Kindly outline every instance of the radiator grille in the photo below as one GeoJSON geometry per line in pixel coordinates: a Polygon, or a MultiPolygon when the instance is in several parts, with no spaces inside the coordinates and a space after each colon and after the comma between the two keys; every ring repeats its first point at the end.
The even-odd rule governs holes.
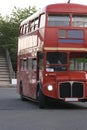
{"type": "Polygon", "coordinates": [[[83,96],[83,88],[84,84],[80,82],[62,82],[64,83],[60,83],[59,89],[60,87],[59,91],[60,89],[60,98],[66,98],[69,97],[67,98],[73,97],[82,98],[83,96]]]}

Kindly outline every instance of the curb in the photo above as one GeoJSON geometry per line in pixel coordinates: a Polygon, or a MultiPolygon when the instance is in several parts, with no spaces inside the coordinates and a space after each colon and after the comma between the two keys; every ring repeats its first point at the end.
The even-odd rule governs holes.
{"type": "Polygon", "coordinates": [[[9,84],[6,85],[5,83],[5,85],[1,84],[0,83],[0,88],[16,88],[17,85],[9,84]]]}

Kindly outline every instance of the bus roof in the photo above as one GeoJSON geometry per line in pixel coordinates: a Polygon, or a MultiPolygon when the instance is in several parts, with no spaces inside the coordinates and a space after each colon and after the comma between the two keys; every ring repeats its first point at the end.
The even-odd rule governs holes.
{"type": "Polygon", "coordinates": [[[54,12],[65,13],[63,12],[68,13],[87,13],[87,6],[86,5],[71,3],[64,3],[62,4],[56,4],[48,5],[46,9],[47,12],[53,12],[56,13],[54,12]]]}
{"type": "Polygon", "coordinates": [[[36,18],[40,15],[38,14],[44,13],[46,11],[44,9],[40,9],[40,10],[36,12],[32,15],[28,17],[24,20],[21,22],[20,26],[21,26],[36,18]]]}
{"type": "Polygon", "coordinates": [[[21,22],[20,26],[21,26],[28,23],[30,21],[36,18],[41,14],[47,12],[49,12],[52,13],[50,12],[55,13],[57,12],[62,13],[79,13],[83,14],[81,13],[87,14],[87,6],[85,5],[70,3],[61,3],[63,4],[59,3],[61,4],[56,3],[56,4],[47,5],[45,8],[41,9],[32,15],[27,18],[21,22]]]}

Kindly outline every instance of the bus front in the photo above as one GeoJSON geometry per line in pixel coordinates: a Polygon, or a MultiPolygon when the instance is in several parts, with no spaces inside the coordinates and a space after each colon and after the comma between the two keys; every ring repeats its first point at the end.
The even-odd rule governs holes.
{"type": "Polygon", "coordinates": [[[84,9],[86,10],[81,12],[78,10],[82,9],[83,11],[84,7],[84,6],[73,4],[62,4],[58,5],[59,4],[51,6],[48,7],[48,10],[46,18],[46,24],[44,52],[44,62],[45,68],[44,68],[43,87],[43,93],[48,97],[65,101],[70,101],[68,102],[75,101],[87,101],[87,37],[86,39],[87,33],[87,9],[84,9]],[[53,10],[54,6],[56,8],[53,13],[53,10]],[[76,7],[76,11],[72,9],[76,7]]]}

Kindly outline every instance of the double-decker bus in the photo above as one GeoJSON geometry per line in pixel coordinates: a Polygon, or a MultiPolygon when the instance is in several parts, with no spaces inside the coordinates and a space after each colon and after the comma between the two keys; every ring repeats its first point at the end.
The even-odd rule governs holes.
{"type": "Polygon", "coordinates": [[[35,100],[39,102],[39,107],[44,109],[47,98],[48,98],[65,101],[66,102],[86,102],[87,100],[87,6],[78,4],[66,3],[62,4],[54,4],[46,6],[45,8],[37,12],[23,21],[20,25],[20,32],[18,40],[18,60],[17,81],[17,90],[20,95],[22,100],[25,98],[27,98],[35,100]]]}

